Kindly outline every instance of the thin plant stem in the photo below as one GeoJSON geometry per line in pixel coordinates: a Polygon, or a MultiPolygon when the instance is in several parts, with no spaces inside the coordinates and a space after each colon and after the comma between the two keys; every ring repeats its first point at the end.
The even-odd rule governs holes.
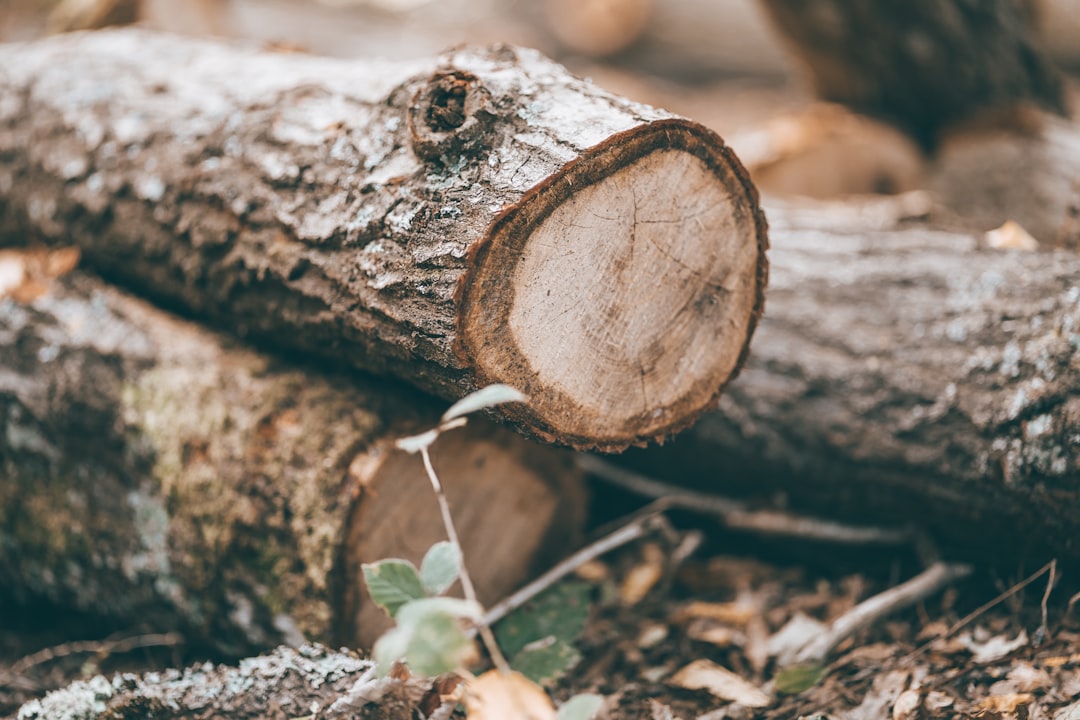
{"type": "MultiPolygon", "coordinates": [[[[432,465],[428,448],[424,446],[420,450],[425,468],[439,505],[445,530],[450,541],[460,549],[461,545],[452,517],[449,506],[440,481],[432,465]]],[[[510,666],[500,649],[492,631],[486,623],[482,623],[476,628],[496,668],[504,674],[512,672],[510,666]]],[[[460,580],[466,599],[479,605],[480,604],[463,557],[460,569],[460,580]]]]}
{"type": "Polygon", "coordinates": [[[649,531],[649,526],[655,521],[656,515],[650,515],[645,517],[638,517],[622,527],[592,543],[564,559],[546,572],[501,601],[487,611],[483,621],[485,625],[492,625],[500,620],[590,561],[630,542],[645,536],[649,531]]]}

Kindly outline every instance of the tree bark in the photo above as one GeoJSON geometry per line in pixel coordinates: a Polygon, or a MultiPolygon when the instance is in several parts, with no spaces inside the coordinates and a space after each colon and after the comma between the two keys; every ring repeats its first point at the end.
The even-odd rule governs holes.
{"type": "MultiPolygon", "coordinates": [[[[437,424],[438,412],[430,400],[402,385],[358,377],[330,376],[290,368],[162,312],[85,276],[70,276],[27,305],[0,299],[0,554],[0,589],[19,603],[39,598],[120,620],[138,617],[161,629],[177,629],[230,655],[305,638],[367,647],[387,624],[362,589],[360,563],[403,556],[418,563],[427,547],[444,537],[438,506],[419,459],[392,448],[393,439],[437,424]]],[[[461,529],[463,549],[482,599],[493,603],[567,547],[580,532],[585,506],[581,482],[560,451],[533,445],[510,431],[479,420],[440,439],[431,451],[461,529]]]]}
{"type": "Polygon", "coordinates": [[[668,446],[629,454],[625,460],[655,475],[697,483],[731,493],[783,494],[798,510],[863,522],[921,525],[960,552],[1008,564],[1024,553],[1055,552],[1065,561],[1080,562],[1080,316],[1080,255],[1064,252],[1007,252],[984,249],[971,237],[914,226],[873,228],[860,215],[834,207],[830,212],[769,208],[773,239],[770,301],[746,368],[713,412],[668,446]]]}
{"type": "Polygon", "coordinates": [[[427,703],[439,708],[438,694],[430,691],[432,683],[389,678],[385,681],[368,683],[371,702],[359,702],[333,710],[334,703],[348,695],[372,664],[346,652],[334,652],[319,646],[307,645],[297,649],[281,647],[265,655],[246,659],[236,666],[202,664],[188,669],[138,675],[126,673],[109,678],[98,676],[86,681],[79,681],[19,708],[19,718],[26,720],[62,720],[76,717],[86,720],[150,717],[164,719],[211,718],[291,720],[302,717],[353,718],[364,720],[397,720],[410,717],[427,703]]]}
{"type": "Polygon", "coordinates": [[[607,94],[530,51],[505,47],[456,51],[434,60],[402,64],[345,62],[290,54],[258,53],[136,31],[111,31],[0,48],[0,205],[0,236],[9,243],[33,238],[78,243],[90,265],[114,279],[254,336],[378,372],[390,372],[449,399],[497,381],[526,391],[532,402],[498,411],[532,437],[611,452],[675,433],[711,405],[743,360],[764,299],[766,230],[755,192],[740,164],[715,134],[696,124],[607,94]]]}
{"type": "Polygon", "coordinates": [[[1080,124],[1040,114],[1021,113],[1018,127],[975,127],[947,133],[932,164],[928,185],[943,210],[943,221],[980,230],[991,230],[1010,220],[1018,222],[1044,246],[1080,250],[1080,124]]]}
{"type": "Polygon", "coordinates": [[[1036,10],[1031,0],[987,0],[978,3],[959,0],[916,0],[900,3],[883,3],[866,0],[822,0],[814,3],[795,0],[763,0],[767,12],[809,70],[815,89],[823,99],[844,103],[861,112],[893,121],[927,146],[933,146],[941,128],[985,110],[1031,102],[1058,113],[1065,113],[1063,81],[1041,44],[1035,25],[1036,10]]]}

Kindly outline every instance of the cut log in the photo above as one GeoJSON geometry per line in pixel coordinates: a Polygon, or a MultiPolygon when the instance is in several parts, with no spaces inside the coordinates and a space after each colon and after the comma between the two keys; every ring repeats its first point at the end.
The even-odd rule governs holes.
{"type": "Polygon", "coordinates": [[[823,198],[925,189],[933,199],[933,211],[926,210],[933,224],[949,230],[987,232],[1011,220],[1018,223],[1045,247],[1079,249],[1080,241],[1080,125],[1030,108],[994,118],[989,124],[973,123],[956,125],[944,133],[933,157],[925,156],[909,137],[894,127],[832,104],[819,103],[793,115],[776,118],[753,130],[732,136],[730,140],[762,193],[823,198]]]}
{"type": "Polygon", "coordinates": [[[1009,220],[1017,221],[1044,246],[1080,250],[1080,124],[1036,113],[1020,113],[1013,127],[984,127],[958,128],[946,134],[932,165],[929,186],[945,212],[942,219],[948,223],[985,231],[999,226],[1009,220]]]}
{"type": "Polygon", "coordinates": [[[0,242],[36,239],[79,244],[89,264],[108,277],[273,343],[402,378],[450,399],[497,381],[522,389],[532,401],[498,412],[532,437],[609,451],[671,435],[711,405],[741,364],[764,299],[766,230],[753,188],[739,162],[714,133],[692,122],[608,95],[531,51],[504,47],[456,51],[431,61],[408,64],[364,63],[235,50],[221,45],[133,31],[110,31],[0,48],[0,242]]]}
{"type": "Polygon", "coordinates": [[[863,522],[922,526],[961,552],[1008,564],[1025,552],[1054,551],[1063,561],[1080,562],[1080,273],[1080,255],[1064,252],[1000,252],[978,247],[974,238],[915,226],[886,230],[868,228],[863,218],[848,213],[799,211],[768,207],[774,243],[769,311],[763,320],[747,367],[721,400],[720,407],[667,447],[633,452],[625,459],[658,476],[700,483],[723,492],[782,494],[798,510],[863,522]]]}
{"type": "Polygon", "coordinates": [[[151,717],[162,719],[211,718],[290,720],[303,717],[350,718],[361,720],[398,720],[414,716],[415,711],[430,704],[439,707],[438,695],[429,692],[432,683],[391,679],[367,682],[369,703],[361,700],[339,709],[330,709],[362,680],[371,663],[346,652],[334,652],[318,646],[307,645],[297,649],[282,647],[269,654],[245,659],[237,666],[202,664],[182,671],[176,670],[140,675],[125,673],[109,678],[98,676],[86,681],[79,681],[23,706],[18,712],[21,720],[50,720],[151,717]]]}
{"type": "MultiPolygon", "coordinates": [[[[418,563],[427,547],[444,537],[439,509],[419,459],[392,449],[392,440],[438,422],[433,402],[404,385],[355,377],[321,378],[315,373],[288,368],[82,276],[70,276],[27,305],[0,299],[0,562],[0,592],[22,605],[40,598],[118,620],[141,619],[161,629],[178,629],[229,654],[307,638],[366,647],[387,624],[362,587],[360,563],[403,556],[418,563]]],[[[484,602],[494,602],[566,548],[580,532],[584,513],[583,487],[560,451],[532,444],[506,429],[478,420],[441,438],[431,451],[461,529],[463,549],[484,602]]]]}
{"type": "Polygon", "coordinates": [[[797,0],[763,0],[767,12],[809,70],[815,89],[823,99],[843,103],[859,111],[895,122],[923,143],[933,146],[941,128],[982,111],[1028,102],[1064,114],[1065,104],[1062,78],[1042,46],[1036,30],[1032,0],[985,0],[979,3],[962,0],[915,0],[899,3],[883,3],[870,0],[823,0],[808,3],[797,0]]]}

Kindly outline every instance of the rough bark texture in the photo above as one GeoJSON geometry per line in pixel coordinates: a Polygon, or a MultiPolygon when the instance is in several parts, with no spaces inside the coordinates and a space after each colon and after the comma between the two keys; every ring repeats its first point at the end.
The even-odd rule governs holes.
{"type": "Polygon", "coordinates": [[[795,508],[867,522],[921,525],[968,553],[1012,563],[1021,552],[1051,550],[1072,563],[1080,559],[1080,307],[1080,255],[1064,252],[1029,253],[982,250],[973,238],[915,226],[881,230],[845,213],[792,212],[769,208],[775,244],[769,310],[760,327],[751,359],[718,408],[667,447],[634,453],[626,459],[658,474],[746,492],[783,493],[795,508]]]}
{"type": "Polygon", "coordinates": [[[765,8],[809,70],[816,89],[822,98],[843,103],[860,111],[894,121],[924,143],[935,143],[939,129],[978,111],[1028,101],[1064,113],[1063,85],[1060,75],[1042,47],[1033,22],[1034,9],[1028,0],[915,0],[899,3],[883,3],[870,0],[821,0],[813,3],[794,0],[764,0],[765,8]]]}
{"type": "Polygon", "coordinates": [[[23,706],[19,711],[19,720],[120,720],[127,718],[187,719],[208,718],[291,720],[302,717],[355,718],[366,720],[396,720],[411,717],[425,699],[425,689],[417,683],[390,680],[368,693],[373,701],[331,710],[334,702],[347,695],[372,664],[346,652],[334,652],[318,646],[306,645],[295,650],[283,647],[269,654],[244,660],[237,666],[216,666],[208,663],[190,668],[143,675],[126,674],[80,681],[23,706]]]}
{"type": "Polygon", "coordinates": [[[394,373],[430,391],[454,398],[493,381],[524,389],[532,402],[499,412],[536,437],[611,451],[677,432],[711,404],[741,363],[761,307],[765,275],[765,224],[745,171],[716,135],[696,124],[608,95],[530,51],[506,47],[457,51],[432,61],[403,64],[346,62],[285,54],[244,52],[209,43],[129,31],[111,31],[0,48],[0,238],[9,243],[33,238],[76,242],[101,273],[248,333],[375,371],[394,373]]]}
{"type": "MultiPolygon", "coordinates": [[[[360,562],[404,556],[418,563],[427,546],[444,537],[438,508],[419,459],[391,449],[392,439],[438,422],[432,402],[403,385],[354,377],[319,378],[316,374],[283,366],[84,277],[70,277],[28,305],[0,299],[0,589],[21,604],[42,596],[57,604],[120,619],[138,618],[160,629],[178,629],[229,654],[305,638],[367,646],[385,625],[360,586],[360,562]]],[[[432,453],[461,527],[464,551],[473,562],[476,585],[488,603],[498,599],[571,542],[582,524],[584,505],[580,481],[558,451],[533,445],[509,431],[479,420],[440,439],[432,453]]]]}
{"type": "Polygon", "coordinates": [[[942,143],[932,166],[928,185],[942,207],[947,209],[951,221],[982,230],[997,228],[1009,219],[1018,222],[1046,247],[1080,249],[1080,124],[1034,113],[1019,113],[1014,127],[971,128],[948,134],[942,143]]]}

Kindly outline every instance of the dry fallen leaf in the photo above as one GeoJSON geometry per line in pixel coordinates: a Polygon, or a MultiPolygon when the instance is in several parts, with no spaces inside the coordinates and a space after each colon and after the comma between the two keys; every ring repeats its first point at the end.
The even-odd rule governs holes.
{"type": "Polygon", "coordinates": [[[754,685],[727,669],[706,659],[699,659],[682,668],[671,677],[668,683],[688,689],[705,689],[718,698],[729,700],[748,707],[765,707],[771,703],[770,696],[754,685]]]}
{"type": "Polygon", "coordinates": [[[730,627],[707,620],[695,620],[688,625],[685,632],[687,637],[693,640],[709,643],[720,647],[741,646],[745,644],[746,638],[744,634],[730,627]]]}
{"type": "Polygon", "coordinates": [[[642,562],[635,566],[628,572],[620,586],[619,593],[621,602],[627,606],[633,606],[640,602],[659,581],[663,577],[665,557],[662,551],[655,543],[647,543],[642,547],[643,558],[642,562]]]}
{"type": "Polygon", "coordinates": [[[1053,682],[1049,673],[1026,662],[1018,662],[1008,672],[1005,679],[992,684],[989,691],[992,695],[1019,692],[1032,692],[1047,689],[1053,682]]]}
{"type": "Polygon", "coordinates": [[[469,720],[506,720],[510,718],[525,720],[556,720],[556,712],[547,694],[537,685],[522,675],[515,672],[504,674],[496,670],[491,670],[467,681],[463,699],[469,720]]]}
{"type": "Polygon", "coordinates": [[[800,650],[812,640],[825,633],[827,629],[825,624],[801,612],[796,612],[782,628],[768,638],[767,649],[768,656],[778,658],[778,664],[782,667],[790,664],[795,658],[800,650]]]}
{"type": "Polygon", "coordinates": [[[695,619],[706,619],[713,620],[738,627],[743,627],[753,618],[760,614],[762,608],[756,603],[751,603],[747,601],[740,601],[720,603],[715,602],[693,601],[681,606],[672,616],[672,621],[680,623],[695,619]]]}
{"type": "Polygon", "coordinates": [[[1060,709],[1053,715],[1053,720],[1080,720],[1080,700],[1070,705],[1060,709]]]}
{"type": "Polygon", "coordinates": [[[916,689],[909,689],[902,691],[893,704],[892,713],[892,720],[917,720],[920,716],[920,707],[922,703],[922,699],[920,691],[916,689]]]}
{"type": "Polygon", "coordinates": [[[975,705],[976,712],[1009,713],[1014,713],[1020,705],[1029,705],[1034,699],[1034,696],[1030,693],[1012,693],[1005,695],[999,695],[987,697],[975,705]]]}
{"type": "Polygon", "coordinates": [[[969,633],[964,633],[956,638],[964,647],[972,653],[972,662],[979,664],[991,663],[1007,656],[1022,647],[1028,645],[1028,637],[1026,631],[1022,630],[1015,638],[1010,639],[1004,635],[996,635],[984,641],[977,640],[969,633]]]}
{"type": "Polygon", "coordinates": [[[80,255],[78,248],[61,248],[55,250],[33,249],[10,249],[0,250],[0,298],[9,297],[20,303],[28,303],[47,293],[49,281],[66,274],[75,268],[78,263],[80,255]]]}

